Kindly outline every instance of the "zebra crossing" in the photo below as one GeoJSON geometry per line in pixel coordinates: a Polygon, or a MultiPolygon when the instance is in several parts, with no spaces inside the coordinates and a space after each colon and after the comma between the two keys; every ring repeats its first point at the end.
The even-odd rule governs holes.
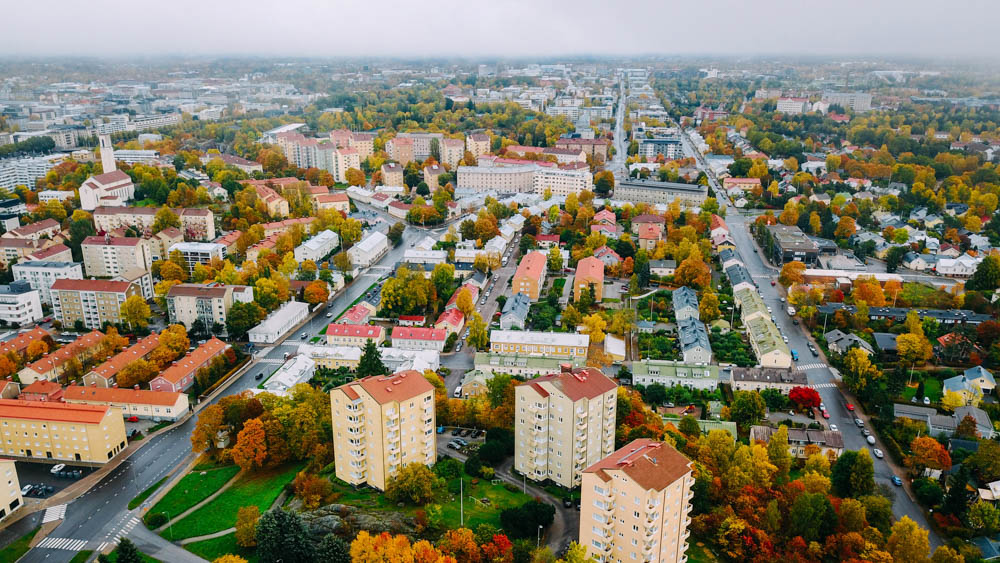
{"type": "Polygon", "coordinates": [[[42,524],[47,523],[63,519],[64,518],[67,506],[65,503],[47,508],[44,514],[42,524]]]}
{"type": "Polygon", "coordinates": [[[813,389],[830,388],[836,388],[836,384],[832,383],[819,383],[821,384],[816,384],[812,385],[813,389]]]}
{"type": "Polygon", "coordinates": [[[79,551],[86,547],[90,540],[53,537],[48,537],[38,544],[38,548],[55,549],[74,551],[79,551]]]}
{"type": "Polygon", "coordinates": [[[279,358],[261,358],[257,360],[258,363],[273,364],[278,365],[282,364],[286,361],[279,358]]]}
{"type": "Polygon", "coordinates": [[[797,366],[798,371],[805,371],[815,369],[822,369],[827,367],[827,365],[823,363],[815,363],[811,364],[805,364],[797,366]]]}

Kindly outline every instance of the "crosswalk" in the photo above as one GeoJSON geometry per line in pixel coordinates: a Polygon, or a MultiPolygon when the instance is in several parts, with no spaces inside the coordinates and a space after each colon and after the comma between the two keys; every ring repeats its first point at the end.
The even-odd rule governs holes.
{"type": "Polygon", "coordinates": [[[286,361],[280,358],[261,358],[257,360],[258,363],[273,364],[277,365],[282,364],[286,361]]]}
{"type": "Polygon", "coordinates": [[[800,371],[805,371],[815,369],[822,369],[827,367],[827,365],[823,363],[814,363],[810,364],[801,364],[796,367],[800,371]]]}
{"type": "Polygon", "coordinates": [[[836,388],[836,385],[833,383],[819,383],[821,384],[816,384],[812,385],[813,389],[830,388],[836,388]]]}
{"type": "Polygon", "coordinates": [[[43,523],[47,523],[63,519],[64,518],[67,506],[65,503],[47,508],[43,517],[43,523]]]}
{"type": "Polygon", "coordinates": [[[41,548],[66,550],[71,551],[79,551],[86,547],[90,540],[53,537],[47,537],[37,545],[41,548]]]}

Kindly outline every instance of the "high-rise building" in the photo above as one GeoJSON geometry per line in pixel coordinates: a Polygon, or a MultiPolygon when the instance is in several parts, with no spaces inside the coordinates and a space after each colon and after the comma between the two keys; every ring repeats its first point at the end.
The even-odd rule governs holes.
{"type": "Polygon", "coordinates": [[[414,463],[433,464],[436,458],[435,409],[434,388],[419,371],[409,370],[386,376],[373,376],[351,382],[331,390],[331,403],[334,447],[337,478],[353,485],[367,484],[384,492],[390,479],[405,466],[414,463]]]}
{"type": "Polygon", "coordinates": [[[81,245],[84,262],[84,268],[87,275],[94,277],[112,277],[134,269],[138,269],[146,271],[150,270],[152,262],[152,251],[148,240],[136,237],[113,237],[109,235],[103,236],[90,236],[85,238],[81,245]]]}
{"type": "Polygon", "coordinates": [[[644,438],[635,440],[584,470],[582,478],[579,543],[587,549],[587,554],[600,562],[616,562],[637,561],[652,563],[685,563],[693,483],[691,462],[670,445],[644,438]]]}
{"type": "Polygon", "coordinates": [[[64,327],[73,327],[76,321],[81,321],[85,327],[92,329],[100,328],[107,322],[114,324],[121,322],[120,308],[127,298],[133,295],[141,295],[141,288],[135,284],[123,281],[57,279],[50,288],[54,315],[64,327]]]}
{"type": "Polygon", "coordinates": [[[616,408],[617,404],[617,384],[595,368],[572,368],[567,364],[562,367],[560,372],[533,379],[515,388],[515,469],[536,481],[550,480],[569,489],[580,484],[583,470],[610,454],[614,448],[616,408]]]}

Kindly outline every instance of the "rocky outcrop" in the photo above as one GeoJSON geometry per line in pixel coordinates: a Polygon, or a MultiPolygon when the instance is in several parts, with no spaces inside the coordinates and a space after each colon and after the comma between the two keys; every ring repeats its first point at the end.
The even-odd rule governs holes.
{"type": "Polygon", "coordinates": [[[289,503],[288,508],[299,513],[311,534],[315,537],[322,537],[328,534],[352,535],[362,530],[375,534],[383,532],[394,534],[402,534],[412,537],[417,535],[416,524],[413,518],[403,513],[386,511],[370,511],[365,508],[341,504],[329,504],[313,510],[304,510],[300,501],[296,499],[289,503]]]}

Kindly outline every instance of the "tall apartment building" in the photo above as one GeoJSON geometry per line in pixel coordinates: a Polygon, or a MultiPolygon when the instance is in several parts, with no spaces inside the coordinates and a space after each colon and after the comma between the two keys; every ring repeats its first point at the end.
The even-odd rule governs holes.
{"type": "Polygon", "coordinates": [[[414,151],[414,140],[411,138],[397,136],[396,138],[390,139],[386,142],[386,151],[390,158],[403,166],[410,162],[415,160],[414,151]]]}
{"type": "Polygon", "coordinates": [[[593,191],[593,176],[589,168],[584,166],[576,169],[567,169],[544,167],[537,168],[533,174],[532,181],[534,193],[542,195],[548,190],[554,196],[567,196],[571,194],[579,194],[585,190],[593,191]]]}
{"type": "Polygon", "coordinates": [[[14,460],[8,459],[0,459],[0,476],[2,476],[2,480],[0,480],[0,522],[22,505],[23,501],[21,490],[14,460]],[[5,479],[6,484],[2,483],[5,479]]]}
{"type": "Polygon", "coordinates": [[[856,92],[824,92],[822,96],[822,101],[832,104],[836,104],[854,111],[858,113],[862,113],[871,110],[872,95],[868,93],[856,92]]]}
{"type": "Polygon", "coordinates": [[[358,150],[348,147],[338,147],[334,141],[329,139],[316,139],[308,138],[297,132],[287,132],[278,135],[278,145],[290,162],[301,168],[317,168],[329,171],[336,181],[346,183],[346,171],[351,168],[360,169],[360,155],[358,150]]]}
{"type": "Polygon", "coordinates": [[[233,286],[206,285],[189,283],[182,283],[171,287],[167,294],[167,309],[169,317],[171,323],[182,323],[190,330],[196,320],[201,320],[204,329],[209,330],[216,324],[225,326],[228,312],[233,303],[233,286]]]}
{"type": "Polygon", "coordinates": [[[27,281],[15,281],[8,285],[0,285],[0,321],[16,326],[22,326],[39,321],[42,317],[42,310],[40,296],[40,292],[32,287],[27,281]]]}
{"type": "MultiPolygon", "coordinates": [[[[436,141],[440,153],[440,144],[444,137],[443,133],[417,132],[406,132],[404,133],[399,133],[393,141],[399,139],[408,139],[412,140],[413,159],[422,162],[431,156],[436,141]]],[[[400,160],[398,161],[405,165],[404,161],[400,160]]]]}
{"type": "MultiPolygon", "coordinates": [[[[159,208],[147,207],[100,206],[93,211],[93,218],[97,230],[109,232],[119,228],[136,227],[149,235],[159,208]]],[[[182,233],[186,240],[213,240],[216,236],[214,216],[212,210],[199,208],[173,208],[172,211],[177,215],[181,222],[182,233]]]]}
{"type": "Polygon", "coordinates": [[[15,264],[11,268],[15,281],[26,281],[32,289],[38,290],[41,302],[50,306],[52,302],[50,288],[57,279],[83,279],[83,269],[81,263],[69,262],[26,261],[15,264]]]}
{"type": "Polygon", "coordinates": [[[37,179],[43,177],[63,159],[63,154],[38,157],[7,159],[0,161],[0,188],[12,190],[19,185],[34,186],[37,179]]]}
{"type": "Polygon", "coordinates": [[[650,563],[685,563],[693,484],[692,463],[670,445],[643,438],[631,442],[585,470],[582,477],[579,543],[587,549],[587,555],[600,562],[640,561],[650,563]]]}
{"type": "Polygon", "coordinates": [[[404,185],[403,166],[400,164],[394,162],[383,164],[381,168],[382,178],[382,184],[386,186],[391,186],[398,187],[404,185]]]}
{"type": "Polygon", "coordinates": [[[113,237],[109,235],[86,237],[81,246],[84,262],[84,269],[88,276],[95,277],[112,277],[134,269],[149,271],[152,263],[152,253],[148,239],[133,237],[113,237]]]}
{"type": "Polygon", "coordinates": [[[473,157],[478,157],[481,155],[489,153],[491,149],[491,141],[490,136],[484,133],[477,133],[466,136],[466,150],[471,153],[473,157]]]}
{"type": "Polygon", "coordinates": [[[547,271],[547,258],[545,254],[539,251],[531,251],[523,257],[512,279],[511,293],[523,293],[528,296],[531,301],[537,301],[544,284],[547,271]]]}
{"type": "Polygon", "coordinates": [[[538,166],[534,164],[519,164],[517,165],[484,167],[480,166],[458,166],[457,171],[457,187],[479,192],[486,191],[495,191],[501,193],[521,193],[534,191],[534,176],[538,166]]]}
{"type": "Polygon", "coordinates": [[[461,139],[446,138],[441,141],[440,154],[440,162],[448,166],[453,169],[458,166],[459,162],[463,159],[465,150],[465,142],[461,139]]]}
{"type": "Polygon", "coordinates": [[[595,368],[575,368],[564,365],[559,373],[539,377],[515,388],[515,469],[536,481],[550,480],[570,489],[580,484],[582,471],[610,454],[614,448],[615,423],[617,399],[617,384],[595,368]]]}
{"type": "Polygon", "coordinates": [[[168,254],[177,251],[181,253],[190,272],[192,272],[197,264],[208,264],[214,259],[223,260],[226,255],[226,247],[218,243],[192,242],[183,242],[172,245],[168,250],[168,254]]]}
{"type": "Polygon", "coordinates": [[[436,458],[435,411],[434,388],[419,371],[409,370],[386,376],[373,376],[351,382],[331,390],[331,403],[334,449],[336,460],[336,474],[338,478],[353,485],[367,484],[379,490],[385,490],[388,482],[403,467],[412,463],[433,464],[436,458]]]}
{"type": "Polygon", "coordinates": [[[339,148],[351,148],[357,151],[359,157],[362,161],[368,158],[374,154],[374,134],[370,133],[355,132],[343,129],[331,131],[329,135],[331,140],[339,148]]]}
{"type": "Polygon", "coordinates": [[[120,410],[114,407],[6,399],[0,399],[0,429],[3,433],[3,442],[0,446],[0,452],[6,456],[28,459],[56,460],[68,463],[104,464],[125,448],[127,444],[123,417],[120,410]]]}
{"type": "Polygon", "coordinates": [[[131,295],[141,295],[141,290],[137,285],[121,281],[59,279],[54,282],[50,289],[54,315],[64,327],[73,327],[77,320],[81,320],[86,328],[99,329],[106,323],[114,324],[121,322],[120,307],[131,295]]]}
{"type": "Polygon", "coordinates": [[[154,262],[160,260],[165,260],[169,258],[169,249],[174,245],[184,242],[184,237],[180,229],[173,227],[168,227],[148,238],[150,245],[151,257],[154,262]]]}

